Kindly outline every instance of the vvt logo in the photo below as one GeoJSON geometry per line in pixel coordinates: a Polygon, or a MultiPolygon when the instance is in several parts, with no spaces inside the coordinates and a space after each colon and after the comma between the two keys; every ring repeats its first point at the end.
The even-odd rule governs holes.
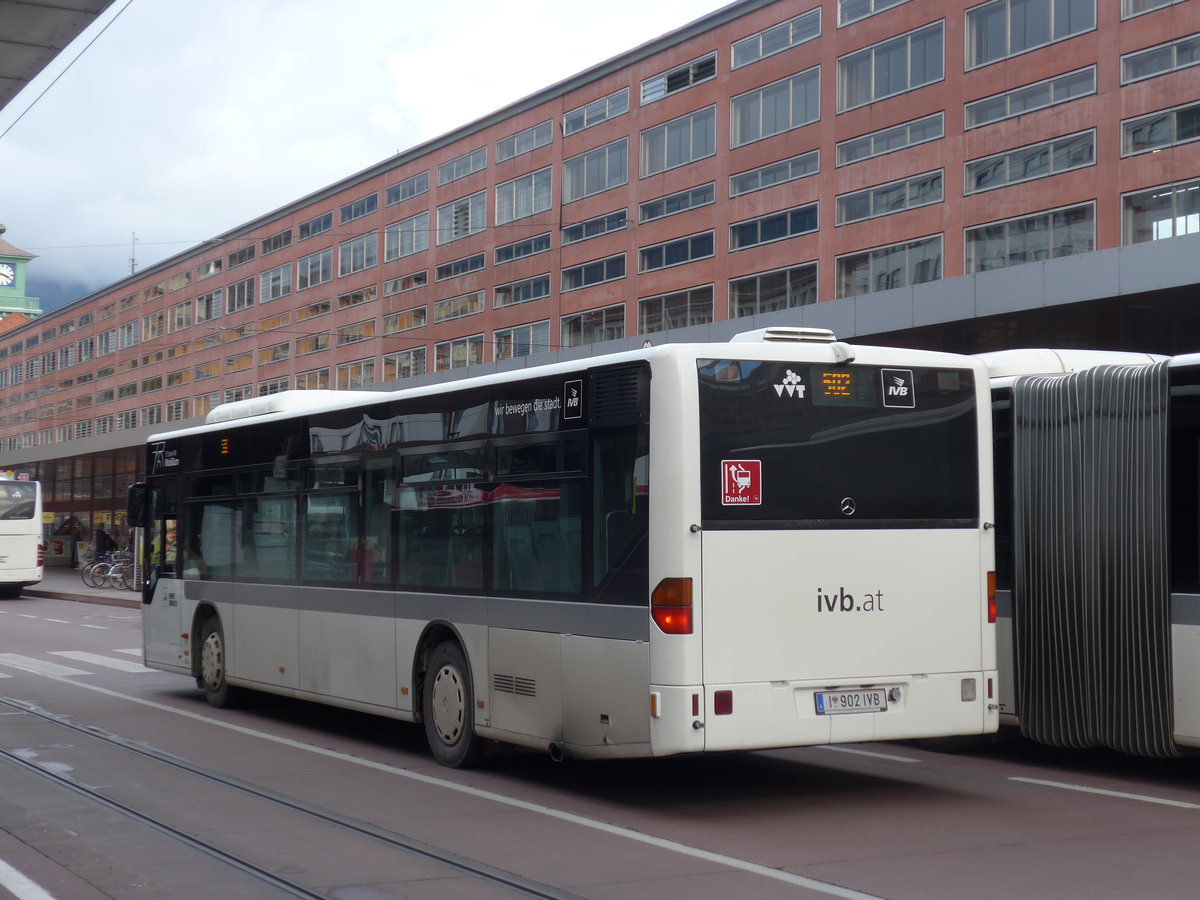
{"type": "Polygon", "coordinates": [[[564,383],[563,406],[563,419],[581,419],[583,414],[583,380],[573,380],[564,383]]]}
{"type": "Polygon", "coordinates": [[[781,383],[773,385],[779,398],[785,394],[790,397],[801,399],[805,398],[806,387],[802,382],[801,377],[789,369],[781,383]]]}
{"type": "Polygon", "coordinates": [[[905,408],[915,408],[915,381],[912,370],[883,368],[881,374],[883,393],[883,403],[884,407],[905,408]]]}

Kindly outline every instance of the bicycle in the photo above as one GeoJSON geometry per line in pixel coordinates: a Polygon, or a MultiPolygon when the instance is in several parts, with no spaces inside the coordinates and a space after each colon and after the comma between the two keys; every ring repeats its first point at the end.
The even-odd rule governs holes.
{"type": "Polygon", "coordinates": [[[113,589],[135,590],[134,578],[135,574],[135,568],[132,562],[118,562],[113,564],[107,573],[106,577],[109,584],[113,589]]]}
{"type": "Polygon", "coordinates": [[[81,571],[81,577],[84,583],[94,588],[100,588],[106,585],[108,572],[113,564],[113,553],[104,553],[92,562],[85,565],[81,571]]]}

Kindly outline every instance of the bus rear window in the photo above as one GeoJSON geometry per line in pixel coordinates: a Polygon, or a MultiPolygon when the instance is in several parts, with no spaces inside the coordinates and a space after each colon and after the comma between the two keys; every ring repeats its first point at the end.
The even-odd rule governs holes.
{"type": "Polygon", "coordinates": [[[33,482],[0,482],[0,520],[28,520],[33,518],[35,513],[36,486],[33,482]]]}
{"type": "Polygon", "coordinates": [[[890,527],[970,527],[977,523],[979,512],[976,401],[973,372],[967,370],[702,359],[699,364],[699,380],[702,513],[707,527],[890,527]]]}

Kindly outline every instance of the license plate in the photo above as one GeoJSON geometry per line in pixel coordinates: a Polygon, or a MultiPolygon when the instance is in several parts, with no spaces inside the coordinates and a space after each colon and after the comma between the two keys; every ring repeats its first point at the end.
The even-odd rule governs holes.
{"type": "Polygon", "coordinates": [[[847,690],[815,692],[816,711],[818,715],[835,715],[887,711],[887,689],[871,689],[867,690],[847,690]]]}

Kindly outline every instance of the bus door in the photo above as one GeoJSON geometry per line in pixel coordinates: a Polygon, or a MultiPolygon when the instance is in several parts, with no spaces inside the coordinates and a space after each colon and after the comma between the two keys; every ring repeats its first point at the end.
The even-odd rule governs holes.
{"type": "Polygon", "coordinates": [[[143,624],[144,657],[148,661],[177,665],[185,661],[181,635],[187,630],[182,621],[182,588],[177,579],[178,550],[177,543],[178,521],[176,506],[177,491],[174,482],[161,482],[151,486],[148,493],[145,519],[142,532],[143,624]]]}
{"type": "Polygon", "coordinates": [[[752,361],[705,360],[700,367],[700,407],[704,676],[707,684],[777,683],[824,679],[831,683],[879,675],[979,670],[984,617],[976,393],[971,371],[752,361]],[[889,394],[899,379],[906,391],[889,394]]]}

